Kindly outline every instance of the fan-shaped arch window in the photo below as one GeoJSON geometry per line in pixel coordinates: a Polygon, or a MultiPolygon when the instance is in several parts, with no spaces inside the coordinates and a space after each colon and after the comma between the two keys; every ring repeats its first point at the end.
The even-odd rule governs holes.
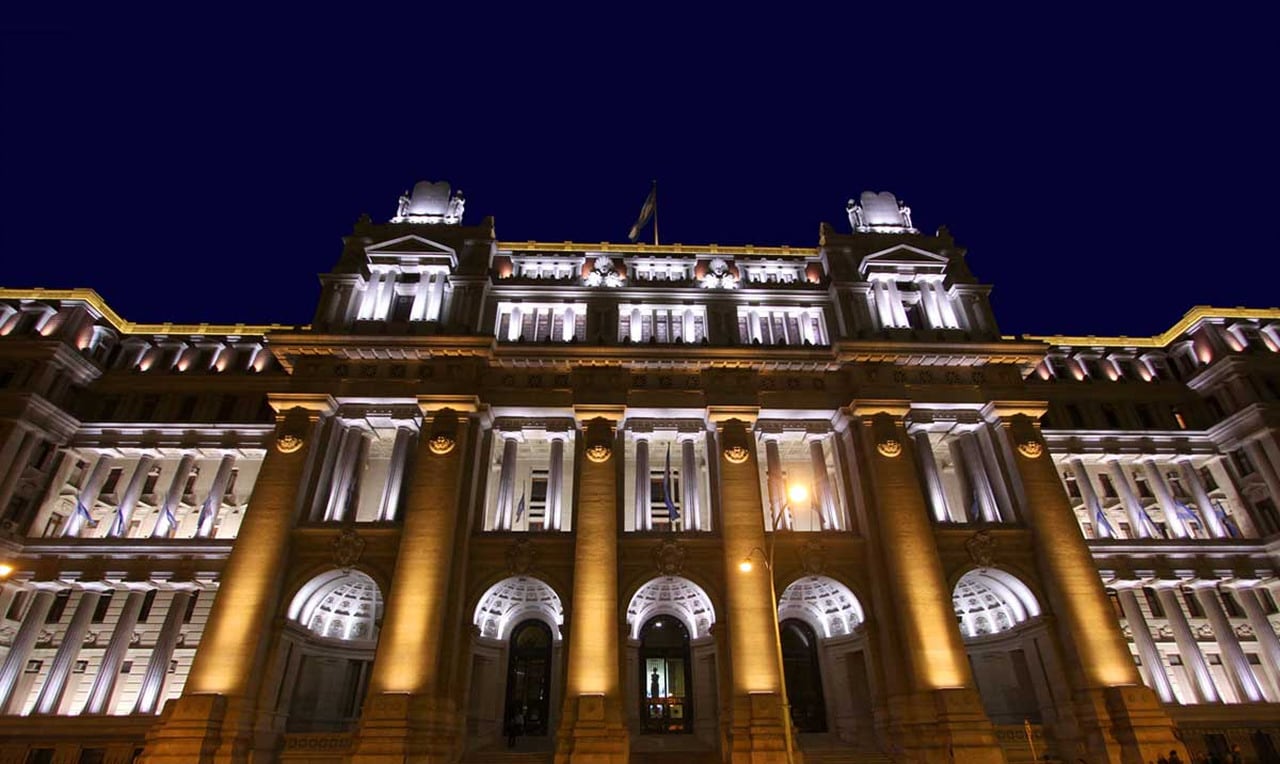
{"type": "Polygon", "coordinates": [[[844,584],[825,576],[807,576],[793,582],[783,591],[779,603],[779,621],[791,618],[802,620],[815,629],[821,637],[828,638],[852,633],[865,620],[864,611],[856,596],[844,584]]]}
{"type": "Polygon", "coordinates": [[[703,589],[688,579],[676,576],[663,576],[651,580],[638,589],[628,605],[626,619],[632,638],[639,639],[641,627],[653,617],[660,614],[674,616],[680,620],[693,640],[707,636],[716,620],[714,608],[709,597],[703,589]]]}
{"type": "Polygon", "coordinates": [[[313,578],[301,587],[291,602],[287,614],[289,619],[317,636],[340,641],[375,641],[383,610],[383,599],[379,586],[367,575],[358,571],[332,571],[313,578]]]}
{"type": "Polygon", "coordinates": [[[530,618],[540,620],[550,628],[555,640],[561,639],[560,628],[563,624],[564,616],[561,599],[549,585],[540,579],[528,576],[517,576],[502,580],[488,589],[480,599],[473,616],[473,624],[479,628],[483,637],[499,640],[506,639],[514,625],[530,618]]]}
{"type": "Polygon", "coordinates": [[[1041,609],[1038,602],[1026,584],[1011,574],[995,569],[980,569],[967,572],[956,585],[953,594],[953,604],[962,634],[966,639],[1008,631],[1025,622],[1040,615],[1041,609]]]}

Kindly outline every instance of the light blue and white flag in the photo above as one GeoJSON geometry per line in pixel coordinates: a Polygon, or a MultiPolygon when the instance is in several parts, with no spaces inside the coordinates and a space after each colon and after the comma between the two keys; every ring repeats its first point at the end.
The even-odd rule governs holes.
{"type": "Polygon", "coordinates": [[[668,443],[663,481],[663,498],[668,514],[669,521],[672,525],[680,519],[680,513],[673,499],[673,476],[671,462],[671,450],[670,443],[668,443]]]}

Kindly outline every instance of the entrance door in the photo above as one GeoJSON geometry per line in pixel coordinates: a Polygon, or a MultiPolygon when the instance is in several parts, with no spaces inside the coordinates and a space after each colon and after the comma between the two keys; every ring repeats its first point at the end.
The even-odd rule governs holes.
{"type": "Polygon", "coordinates": [[[640,648],[641,732],[657,734],[692,732],[690,639],[686,627],[678,618],[667,616],[655,616],[642,627],[640,648]]]}
{"type": "Polygon", "coordinates": [[[799,620],[789,619],[782,622],[780,630],[786,686],[793,722],[800,732],[827,732],[827,725],[821,677],[818,659],[816,634],[808,624],[799,620]]]}
{"type": "Polygon", "coordinates": [[[552,637],[549,627],[540,621],[527,619],[514,628],[510,639],[504,723],[510,734],[533,736],[547,735],[550,689],[552,637]]]}

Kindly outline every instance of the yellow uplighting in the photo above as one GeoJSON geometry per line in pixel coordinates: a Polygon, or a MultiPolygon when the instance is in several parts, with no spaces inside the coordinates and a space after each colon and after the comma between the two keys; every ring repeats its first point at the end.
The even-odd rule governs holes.
{"type": "Polygon", "coordinates": [[[14,572],[14,568],[11,564],[5,563],[0,563],[0,578],[6,578],[14,572]]]}
{"type": "Polygon", "coordinates": [[[793,484],[788,487],[788,498],[792,504],[803,504],[808,500],[809,496],[808,489],[802,484],[793,484]]]}
{"type": "Polygon", "coordinates": [[[744,573],[748,573],[752,571],[754,567],[752,561],[748,558],[741,560],[738,566],[740,571],[744,573]]]}

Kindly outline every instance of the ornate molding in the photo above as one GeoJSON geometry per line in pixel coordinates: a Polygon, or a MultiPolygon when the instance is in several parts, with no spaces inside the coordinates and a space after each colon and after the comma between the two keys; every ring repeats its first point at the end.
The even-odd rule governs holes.
{"type": "Polygon", "coordinates": [[[509,572],[513,575],[521,576],[528,575],[535,565],[538,554],[530,539],[524,538],[518,538],[511,541],[506,553],[506,559],[509,572]]]}
{"type": "Polygon", "coordinates": [[[740,445],[731,445],[726,447],[723,451],[724,458],[729,462],[733,464],[741,464],[746,462],[750,457],[750,452],[747,447],[740,445]]]}
{"type": "Polygon", "coordinates": [[[452,452],[456,446],[456,439],[452,436],[446,433],[438,433],[429,439],[428,444],[428,448],[432,454],[440,456],[446,455],[452,452]]]}
{"type": "Polygon", "coordinates": [[[310,424],[310,420],[306,409],[302,407],[295,407],[288,410],[280,420],[276,430],[276,450],[283,454],[291,454],[300,450],[305,444],[310,424]]]}
{"type": "Polygon", "coordinates": [[[681,574],[686,556],[686,550],[677,538],[664,538],[652,549],[652,554],[655,565],[660,575],[673,576],[681,574]]]}
{"type": "Polygon", "coordinates": [[[901,442],[893,438],[889,438],[879,442],[876,447],[879,454],[887,458],[896,458],[903,452],[903,446],[901,442]]]}
{"type": "Polygon", "coordinates": [[[981,530],[974,533],[964,544],[966,550],[974,564],[981,568],[989,568],[994,567],[995,554],[998,546],[997,540],[986,530],[981,530]]]}
{"type": "Polygon", "coordinates": [[[345,571],[350,570],[360,559],[367,543],[354,528],[344,528],[339,532],[331,543],[331,551],[333,560],[338,567],[345,571]]]}
{"type": "Polygon", "coordinates": [[[823,575],[826,567],[826,550],[823,544],[817,540],[808,540],[798,552],[802,569],[807,575],[814,576],[823,575]]]}
{"type": "Polygon", "coordinates": [[[1038,441],[1029,440],[1018,444],[1017,449],[1020,454],[1026,458],[1031,459],[1036,459],[1043,455],[1045,449],[1043,444],[1038,441]]]}

